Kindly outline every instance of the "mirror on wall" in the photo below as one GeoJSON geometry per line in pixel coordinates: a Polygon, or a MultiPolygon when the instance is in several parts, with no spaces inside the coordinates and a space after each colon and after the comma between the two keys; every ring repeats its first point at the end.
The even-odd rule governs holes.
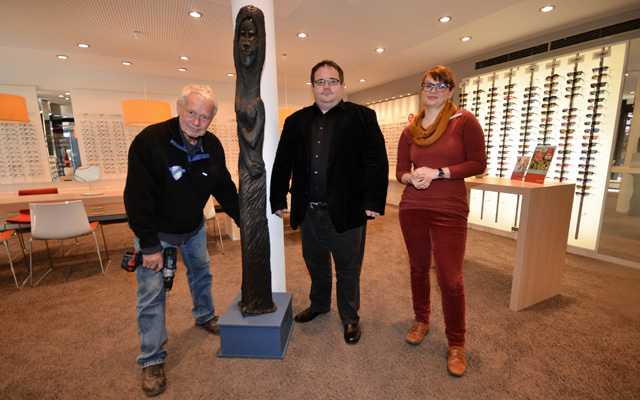
{"type": "Polygon", "coordinates": [[[38,100],[40,107],[42,119],[43,132],[45,137],[52,181],[65,181],[74,179],[74,171],[82,165],[78,148],[78,143],[75,131],[75,122],[70,99],[70,92],[61,93],[53,92],[38,92],[38,100]]]}
{"type": "Polygon", "coordinates": [[[617,72],[625,75],[625,81],[623,91],[623,99],[618,119],[618,128],[611,161],[611,171],[599,236],[598,253],[604,255],[631,261],[636,263],[640,262],[640,117],[636,112],[636,118],[633,122],[634,107],[640,82],[640,39],[635,39],[630,42],[628,59],[626,70],[617,72]]]}

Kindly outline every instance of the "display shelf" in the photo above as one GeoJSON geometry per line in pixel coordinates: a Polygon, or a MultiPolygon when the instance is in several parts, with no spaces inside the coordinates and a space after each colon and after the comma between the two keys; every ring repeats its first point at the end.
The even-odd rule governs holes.
{"type": "Polygon", "coordinates": [[[407,94],[407,95],[393,100],[375,104],[368,106],[376,112],[377,119],[385,140],[385,144],[389,166],[389,179],[395,179],[395,175],[397,163],[397,150],[400,137],[403,131],[413,117],[419,113],[420,109],[420,96],[416,94],[407,94]]]}
{"type": "MultiPolygon", "coordinates": [[[[102,174],[109,178],[126,178],[128,159],[128,149],[135,136],[142,131],[143,127],[133,127],[124,125],[122,115],[90,114],[79,114],[76,119],[76,124],[82,164],[88,166],[99,166],[102,174]]],[[[208,130],[220,139],[225,150],[226,164],[230,172],[237,172],[238,166],[238,157],[239,149],[235,123],[218,123],[214,120],[209,127],[208,130]]]]}
{"type": "MultiPolygon", "coordinates": [[[[537,144],[556,146],[556,153],[546,176],[548,182],[576,183],[569,241],[570,245],[592,250],[597,249],[598,235],[608,181],[608,172],[615,138],[618,111],[620,106],[627,42],[580,52],[464,79],[461,83],[460,104],[474,114],[484,128],[488,162],[487,177],[510,177],[518,156],[531,156],[537,144]]],[[[517,229],[517,225],[499,218],[507,210],[515,215],[518,207],[518,197],[505,197],[475,193],[471,195],[471,202],[482,202],[482,207],[472,207],[471,220],[499,229],[517,229]],[[485,215],[474,215],[480,209],[485,215]],[[496,218],[485,218],[489,213],[496,218]],[[494,206],[495,212],[489,211],[494,206]]],[[[508,221],[517,219],[506,217],[508,221]]]]}
{"type": "Polygon", "coordinates": [[[0,184],[26,183],[50,180],[49,163],[45,151],[46,147],[43,133],[40,123],[39,114],[29,114],[30,123],[24,124],[0,124],[0,146],[3,150],[0,154],[0,184]]]}

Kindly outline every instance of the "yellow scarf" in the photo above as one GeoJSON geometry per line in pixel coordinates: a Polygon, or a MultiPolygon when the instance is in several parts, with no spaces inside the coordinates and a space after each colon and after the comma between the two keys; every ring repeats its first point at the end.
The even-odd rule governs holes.
{"type": "Polygon", "coordinates": [[[423,147],[429,146],[438,140],[445,130],[452,115],[457,111],[457,107],[452,102],[447,102],[438,115],[435,120],[426,130],[422,128],[422,121],[425,115],[425,111],[424,109],[414,118],[412,120],[409,127],[414,141],[418,146],[423,147]]]}

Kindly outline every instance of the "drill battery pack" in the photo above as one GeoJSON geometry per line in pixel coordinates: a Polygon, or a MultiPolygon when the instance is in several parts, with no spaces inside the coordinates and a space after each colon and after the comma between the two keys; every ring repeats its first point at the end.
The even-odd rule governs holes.
{"type": "Polygon", "coordinates": [[[140,264],[141,265],[143,260],[142,253],[140,252],[127,251],[124,254],[121,266],[125,271],[130,272],[134,272],[140,264]]]}

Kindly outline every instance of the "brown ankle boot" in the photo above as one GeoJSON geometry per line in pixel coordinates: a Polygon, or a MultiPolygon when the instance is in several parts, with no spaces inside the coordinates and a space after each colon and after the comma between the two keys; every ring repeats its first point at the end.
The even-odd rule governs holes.
{"type": "Polygon", "coordinates": [[[466,359],[465,355],[464,348],[460,346],[449,346],[448,353],[448,370],[451,375],[455,376],[460,377],[464,375],[466,371],[466,359]]]}
{"type": "Polygon", "coordinates": [[[164,372],[164,364],[156,364],[142,369],[142,389],[146,396],[154,396],[158,394],[163,392],[166,388],[166,380],[164,372]]]}
{"type": "Polygon", "coordinates": [[[409,331],[406,337],[406,341],[411,344],[416,345],[420,344],[423,340],[424,337],[428,332],[430,328],[429,324],[427,324],[420,322],[414,322],[412,327],[409,331]]]}

